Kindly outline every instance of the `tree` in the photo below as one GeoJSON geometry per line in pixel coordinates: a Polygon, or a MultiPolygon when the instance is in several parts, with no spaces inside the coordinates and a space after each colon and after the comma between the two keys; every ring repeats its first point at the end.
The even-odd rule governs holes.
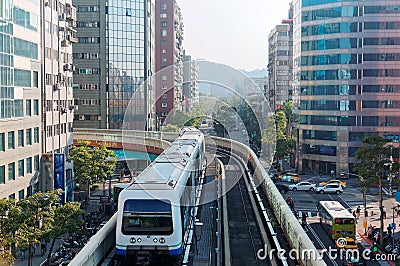
{"type": "MultiPolygon", "coordinates": [[[[361,185],[363,185],[365,190],[369,185],[378,181],[379,187],[379,199],[380,197],[379,206],[381,211],[380,224],[380,235],[383,236],[383,229],[384,225],[382,212],[383,208],[382,203],[382,179],[384,174],[385,168],[392,164],[390,159],[391,153],[391,145],[387,145],[391,140],[375,135],[364,138],[362,147],[358,148],[355,155],[356,160],[354,168],[358,173],[359,176],[363,177],[364,181],[361,185]]],[[[383,246],[383,239],[381,236],[380,241],[380,245],[383,246]]],[[[394,169],[398,169],[398,165],[397,162],[394,166],[394,169]]]]}
{"type": "Polygon", "coordinates": [[[167,124],[162,130],[162,132],[179,132],[179,127],[177,125],[171,124],[167,124]]]}
{"type": "Polygon", "coordinates": [[[0,199],[0,247],[3,251],[0,252],[0,266],[7,265],[12,265],[15,259],[11,252],[12,250],[12,245],[15,244],[15,232],[18,227],[19,223],[19,219],[15,219],[21,212],[17,205],[15,200],[7,199],[0,199]]]}
{"type": "Polygon", "coordinates": [[[52,241],[49,250],[46,265],[49,265],[51,253],[55,243],[56,238],[66,233],[78,233],[84,221],[81,218],[84,214],[83,210],[80,209],[80,203],[74,202],[69,202],[55,209],[53,222],[49,228],[43,236],[46,241],[52,241]]]}
{"type": "Polygon", "coordinates": [[[286,140],[287,138],[286,132],[287,122],[285,114],[282,110],[278,110],[274,115],[275,122],[276,126],[276,139],[279,140],[286,140]]]}
{"type": "Polygon", "coordinates": [[[20,249],[24,249],[28,248],[28,266],[31,266],[31,250],[33,245],[40,243],[40,241],[48,232],[51,228],[54,221],[54,212],[58,203],[60,202],[60,195],[62,194],[62,190],[57,190],[45,193],[39,192],[27,198],[16,203],[20,210],[20,212],[15,213],[14,220],[20,222],[15,232],[15,242],[20,249]]]}
{"type": "Polygon", "coordinates": [[[112,175],[114,169],[116,165],[116,157],[113,151],[107,149],[105,143],[101,143],[101,144],[93,148],[90,146],[90,142],[86,141],[79,141],[77,146],[71,146],[70,156],[70,160],[74,162],[74,171],[76,178],[80,184],[86,185],[88,195],[88,199],[90,199],[90,187],[94,181],[100,180],[104,182],[108,176],[112,175]]]}

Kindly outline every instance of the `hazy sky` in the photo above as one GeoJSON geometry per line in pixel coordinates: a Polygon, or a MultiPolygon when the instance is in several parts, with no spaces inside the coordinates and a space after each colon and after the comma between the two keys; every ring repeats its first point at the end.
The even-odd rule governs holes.
{"type": "Polygon", "coordinates": [[[265,68],[267,64],[267,45],[268,35],[274,26],[281,23],[282,19],[287,18],[290,0],[176,0],[181,8],[184,22],[184,47],[189,55],[190,54],[196,59],[205,59],[226,64],[235,68],[250,70],[261,68],[265,68]]]}

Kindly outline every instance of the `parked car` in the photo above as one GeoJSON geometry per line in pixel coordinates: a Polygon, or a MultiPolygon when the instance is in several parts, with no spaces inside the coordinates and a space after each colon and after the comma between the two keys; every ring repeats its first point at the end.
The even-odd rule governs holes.
{"type": "Polygon", "coordinates": [[[292,173],[288,173],[284,174],[278,177],[282,180],[280,181],[286,182],[290,182],[295,183],[300,181],[300,176],[298,174],[292,173]]]}
{"type": "Polygon", "coordinates": [[[319,193],[323,193],[321,194],[328,193],[334,193],[339,194],[343,192],[343,188],[341,187],[340,183],[334,183],[324,186],[320,186],[316,188],[316,192],[319,193]]]}
{"type": "Polygon", "coordinates": [[[287,192],[289,191],[289,187],[285,185],[277,183],[278,184],[275,184],[277,189],[281,192],[279,193],[283,193],[282,194],[287,192]]]}
{"type": "Polygon", "coordinates": [[[303,181],[296,184],[290,185],[289,188],[290,190],[295,191],[315,191],[316,187],[316,184],[312,184],[312,183],[305,181],[303,181]]]}
{"type": "Polygon", "coordinates": [[[331,179],[333,180],[330,180],[326,182],[321,182],[320,185],[322,186],[326,186],[327,184],[338,183],[343,187],[341,188],[345,188],[347,184],[348,183],[340,180],[331,179]]]}

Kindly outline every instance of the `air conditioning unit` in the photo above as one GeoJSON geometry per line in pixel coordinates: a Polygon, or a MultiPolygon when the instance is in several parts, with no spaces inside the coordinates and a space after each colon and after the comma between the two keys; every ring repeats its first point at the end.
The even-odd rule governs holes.
{"type": "Polygon", "coordinates": [[[63,64],[63,70],[65,71],[69,71],[70,69],[69,68],[69,64],[65,64],[64,66],[63,64]]]}
{"type": "Polygon", "coordinates": [[[55,84],[53,86],[54,91],[59,90],[60,90],[61,87],[59,83],[55,84]]]}
{"type": "Polygon", "coordinates": [[[85,120],[85,116],[83,115],[79,115],[79,119],[80,121],[84,121],[85,120]]]}
{"type": "Polygon", "coordinates": [[[61,46],[63,47],[67,47],[71,44],[70,43],[69,41],[64,39],[64,40],[61,41],[61,46]]]}
{"type": "Polygon", "coordinates": [[[78,109],[78,105],[70,105],[69,108],[70,111],[74,111],[73,110],[77,111],[78,109]]]}
{"type": "Polygon", "coordinates": [[[49,0],[45,0],[44,3],[45,6],[49,6],[49,0]]]}
{"type": "Polygon", "coordinates": [[[66,108],[65,107],[61,107],[60,109],[60,113],[63,114],[67,113],[66,108]]]}

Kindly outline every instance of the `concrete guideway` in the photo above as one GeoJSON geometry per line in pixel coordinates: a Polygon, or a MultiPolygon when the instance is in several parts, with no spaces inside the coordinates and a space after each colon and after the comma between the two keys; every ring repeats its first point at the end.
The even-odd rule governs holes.
{"type": "MultiPolygon", "coordinates": [[[[255,171],[253,177],[257,180],[262,180],[263,184],[262,187],[269,201],[283,231],[293,249],[297,250],[301,252],[305,250],[313,250],[317,252],[315,247],[304,231],[278,191],[262,165],[252,150],[247,146],[237,141],[215,137],[211,137],[212,143],[207,143],[207,145],[225,147],[250,164],[255,171]]],[[[173,140],[177,134],[171,133],[167,134],[158,132],[150,132],[132,131],[128,134],[124,131],[124,137],[121,130],[115,130],[111,131],[105,130],[93,130],[87,129],[81,130],[77,129],[74,133],[76,139],[82,139],[91,140],[95,142],[105,142],[111,144],[115,147],[122,144],[123,141],[131,142],[131,147],[135,147],[136,143],[146,147],[148,146],[158,148],[163,148],[166,144],[164,140],[173,140]]],[[[303,265],[327,265],[322,261],[316,261],[301,257],[303,265]]],[[[92,252],[98,252],[98,250],[92,250],[92,252]]],[[[85,264],[76,264],[78,266],[85,264]]]]}

